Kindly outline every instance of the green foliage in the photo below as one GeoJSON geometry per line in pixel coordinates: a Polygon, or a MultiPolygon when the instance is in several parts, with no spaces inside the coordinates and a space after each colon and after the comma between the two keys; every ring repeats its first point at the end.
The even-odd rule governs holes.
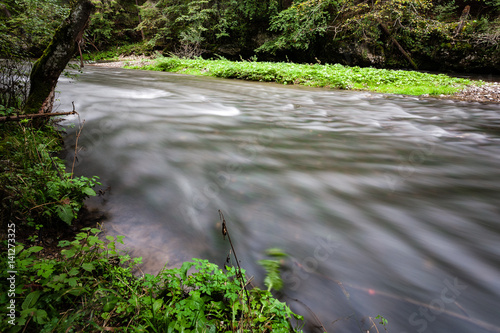
{"type": "Polygon", "coordinates": [[[225,1],[207,0],[147,0],[139,6],[142,23],[136,18],[137,9],[125,0],[105,0],[100,6],[98,13],[94,16],[88,40],[98,48],[111,44],[115,47],[123,43],[138,40],[131,37],[134,29],[136,36],[140,31],[146,35],[141,53],[161,50],[164,55],[171,54],[182,57],[193,58],[205,54],[224,54],[236,58],[238,53],[247,58],[254,52],[258,52],[260,58],[275,59],[286,55],[297,61],[312,61],[315,57],[329,62],[381,67],[421,67],[425,69],[441,70],[453,68],[457,70],[480,70],[486,66],[494,67],[498,56],[498,15],[500,11],[500,0],[478,0],[479,6],[474,5],[460,34],[455,33],[460,20],[463,3],[452,0],[401,0],[379,1],[335,0],[301,0],[289,1],[267,0],[245,1],[229,0],[225,1]],[[403,57],[395,41],[403,48],[412,60],[403,57]],[[463,57],[464,52],[472,57],[463,57]]]}
{"type": "Polygon", "coordinates": [[[144,31],[149,38],[150,47],[170,48],[179,52],[182,56],[184,49],[188,49],[190,56],[199,55],[206,48],[211,48],[213,44],[228,42],[234,43],[243,42],[249,29],[249,22],[256,21],[263,22],[265,27],[268,17],[277,13],[279,5],[277,0],[241,1],[231,0],[225,1],[203,0],[147,0],[141,8],[142,23],[136,28],[144,31]]]}
{"type": "Polygon", "coordinates": [[[38,129],[32,128],[29,123],[13,124],[0,124],[0,151],[3,157],[0,163],[0,191],[6,199],[1,202],[5,216],[11,215],[31,226],[55,225],[60,221],[70,224],[82,206],[84,198],[97,195],[92,188],[97,184],[97,177],[74,177],[65,171],[64,161],[52,155],[60,149],[60,134],[50,126],[38,129]]]}
{"type": "Polygon", "coordinates": [[[229,78],[268,82],[275,82],[283,84],[297,84],[316,87],[326,87],[340,89],[370,90],[378,92],[414,95],[428,95],[451,94],[456,92],[473,83],[469,80],[451,77],[443,74],[437,75],[413,71],[391,70],[342,66],[338,64],[332,65],[256,62],[234,62],[223,59],[216,60],[192,59],[182,59],[174,57],[168,58],[157,58],[156,64],[140,67],[144,69],[175,72],[229,78]]]}
{"type": "Polygon", "coordinates": [[[332,18],[332,14],[335,12],[338,2],[337,0],[309,0],[301,2],[296,2],[290,7],[280,12],[271,18],[269,31],[279,32],[279,34],[272,40],[265,43],[256,50],[257,52],[261,51],[274,53],[278,50],[289,49],[300,49],[305,50],[309,48],[310,44],[314,42],[317,36],[322,36],[327,30],[332,18]]]}
{"type": "Polygon", "coordinates": [[[91,18],[89,26],[85,33],[85,41],[93,47],[90,48],[100,50],[105,47],[114,47],[138,41],[140,37],[135,28],[139,23],[139,9],[136,5],[135,1],[125,0],[105,0],[101,1],[94,1],[96,9],[91,18]]]}
{"type": "Polygon", "coordinates": [[[380,320],[379,323],[380,324],[384,326],[384,327],[388,324],[388,320],[382,316],[380,315],[378,315],[374,318],[380,320]]]}
{"type": "Polygon", "coordinates": [[[436,19],[440,21],[446,21],[444,22],[452,21],[456,18],[456,14],[459,7],[456,5],[455,0],[451,0],[449,1],[436,1],[432,10],[433,14],[435,18],[436,19]]]}
{"type": "MultiPolygon", "coordinates": [[[[42,332],[63,332],[69,330],[81,332],[105,331],[107,327],[119,328],[129,332],[248,332],[252,331],[265,332],[288,332],[295,331],[289,322],[290,318],[303,319],[291,311],[286,305],[273,298],[269,292],[256,289],[251,290],[249,303],[238,281],[239,276],[235,268],[229,267],[223,270],[205,260],[195,259],[191,262],[186,262],[179,268],[165,269],[156,275],[147,274],[137,278],[132,272],[141,259],[133,259],[117,251],[117,243],[123,243],[123,236],[106,236],[105,240],[98,236],[99,229],[84,228],[76,236],[74,241],[61,241],[59,245],[62,249],[60,260],[37,258],[36,253],[42,250],[40,246],[27,248],[19,244],[16,249],[15,264],[17,270],[15,295],[9,293],[8,284],[0,284],[0,314],[5,317],[10,299],[15,299],[17,315],[16,326],[12,326],[3,321],[0,325],[1,332],[33,331],[42,332]]],[[[8,278],[6,261],[0,262],[2,279],[8,278]]]]}
{"type": "Polygon", "coordinates": [[[1,2],[5,7],[4,11],[0,16],[5,16],[0,19],[0,58],[18,56],[29,51],[36,54],[41,53],[49,43],[55,30],[60,24],[62,19],[68,15],[69,11],[69,7],[58,0],[8,0],[1,2]]]}

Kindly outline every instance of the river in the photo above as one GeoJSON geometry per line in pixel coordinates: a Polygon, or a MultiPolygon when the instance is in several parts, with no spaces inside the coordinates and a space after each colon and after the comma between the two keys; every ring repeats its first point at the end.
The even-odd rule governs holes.
{"type": "MultiPolygon", "coordinates": [[[[164,265],[175,266],[196,256],[223,266],[230,247],[221,234],[218,210],[223,211],[240,263],[263,289],[264,270],[256,261],[267,258],[266,249],[278,248],[290,255],[283,262],[284,289],[280,295],[295,311],[307,317],[305,332],[320,332],[321,324],[330,332],[377,332],[372,321],[379,314],[388,320],[387,331],[392,333],[415,332],[500,332],[500,106],[474,103],[297,87],[134,70],[87,67],[76,81],[61,77],[58,87],[59,112],[72,110],[72,101],[84,123],[75,170],[78,175],[99,175],[105,194],[87,201],[89,206],[107,212],[106,233],[126,236],[125,243],[132,255],[143,257],[142,271],[156,274],[164,265]]],[[[68,151],[74,151],[79,122],[75,115],[62,122],[67,131],[66,142],[68,151]]],[[[71,168],[73,153],[66,157],[71,168]]]]}

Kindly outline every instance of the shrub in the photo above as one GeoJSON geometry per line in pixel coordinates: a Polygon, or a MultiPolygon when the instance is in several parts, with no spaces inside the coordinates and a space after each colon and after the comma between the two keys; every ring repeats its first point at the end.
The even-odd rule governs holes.
{"type": "Polygon", "coordinates": [[[9,312],[8,305],[14,300],[16,317],[14,326],[3,320],[0,326],[1,332],[33,332],[66,331],[91,332],[113,329],[132,332],[173,332],[177,331],[206,332],[233,331],[286,332],[295,331],[289,320],[293,318],[302,319],[284,304],[273,298],[270,292],[252,288],[249,300],[239,281],[245,277],[234,267],[227,267],[223,270],[205,260],[195,259],[191,262],[185,262],[181,268],[165,269],[156,275],[146,274],[137,278],[132,272],[141,259],[132,259],[116,250],[117,243],[123,243],[123,236],[99,238],[99,229],[84,228],[76,236],[74,241],[61,241],[59,246],[64,248],[60,253],[60,260],[37,258],[37,253],[43,249],[39,245],[27,248],[20,244],[16,246],[16,253],[8,258],[10,267],[4,267],[9,263],[3,259],[0,264],[2,279],[9,278],[8,270],[17,270],[14,290],[7,284],[0,285],[0,314],[5,318],[9,312]]]}

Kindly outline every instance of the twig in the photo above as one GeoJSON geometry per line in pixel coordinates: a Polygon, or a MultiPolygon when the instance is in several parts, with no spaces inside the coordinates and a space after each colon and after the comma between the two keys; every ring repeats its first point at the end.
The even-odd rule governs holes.
{"type": "Polygon", "coordinates": [[[397,41],[393,36],[387,26],[379,19],[377,21],[386,35],[388,36],[391,41],[399,50],[413,67],[417,70],[418,68],[417,64],[416,64],[410,56],[397,41]]]}
{"type": "Polygon", "coordinates": [[[312,310],[312,309],[303,302],[298,299],[292,298],[284,294],[283,295],[283,296],[301,304],[307,309],[307,311],[311,313],[314,319],[315,319],[322,329],[323,332],[327,332],[326,328],[324,326],[321,321],[318,317],[312,310]]]}
{"type": "MultiPolygon", "coordinates": [[[[78,141],[82,131],[85,122],[85,118],[82,123],[81,120],[79,130],[77,133],[75,145],[75,150],[74,157],[72,165],[71,174],[71,178],[73,178],[74,171],[74,167],[76,162],[78,150],[78,141]]],[[[73,106],[74,108],[74,103],[73,106]]],[[[78,119],[80,120],[80,118],[78,119]]]]}
{"type": "MultiPolygon", "coordinates": [[[[373,325],[372,326],[373,328],[374,326],[377,332],[378,333],[380,333],[375,323],[372,318],[373,317],[369,317],[369,318],[373,325]]],[[[371,327],[370,328],[371,330],[371,327]]]]}
{"type": "Polygon", "coordinates": [[[225,240],[225,236],[227,235],[233,254],[235,258],[238,269],[238,273],[237,275],[240,281],[240,283],[242,287],[245,291],[247,298],[248,308],[249,312],[247,313],[251,313],[250,312],[251,305],[250,298],[247,288],[246,290],[246,285],[243,280],[243,277],[242,270],[239,263],[234,247],[230,238],[229,232],[228,232],[225,219],[223,214],[221,210],[218,210],[220,219],[222,223],[222,234],[225,240]]]}

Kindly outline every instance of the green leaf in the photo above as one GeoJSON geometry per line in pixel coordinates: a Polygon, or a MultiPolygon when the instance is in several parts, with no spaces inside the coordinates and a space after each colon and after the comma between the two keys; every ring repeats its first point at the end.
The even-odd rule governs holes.
{"type": "Polygon", "coordinates": [[[72,248],[68,250],[62,250],[61,253],[62,254],[66,257],[66,259],[72,258],[76,253],[76,249],[74,248],[72,248]]]}
{"type": "Polygon", "coordinates": [[[82,192],[87,195],[90,196],[96,196],[96,192],[91,188],[90,187],[86,187],[82,189],[82,192]]]}
{"type": "Polygon", "coordinates": [[[93,263],[83,263],[82,266],[83,269],[90,272],[96,268],[94,266],[93,263]]]}
{"type": "Polygon", "coordinates": [[[79,273],[79,269],[75,267],[73,267],[68,273],[68,275],[73,276],[77,275],[79,273]]]}
{"type": "Polygon", "coordinates": [[[34,253],[39,252],[44,249],[42,248],[44,247],[38,246],[34,246],[30,247],[27,251],[31,253],[34,253]]]}
{"type": "Polygon", "coordinates": [[[76,287],[77,285],[77,279],[76,277],[72,277],[72,278],[67,279],[68,284],[72,287],[76,287]]]}
{"type": "Polygon", "coordinates": [[[34,291],[27,295],[26,298],[21,306],[23,310],[29,309],[33,307],[36,303],[41,293],[40,291],[34,291]]]}
{"type": "Polygon", "coordinates": [[[74,213],[72,208],[71,205],[67,204],[64,205],[56,207],[56,211],[60,219],[69,225],[71,225],[71,221],[72,221],[74,217],[74,213]]]}
{"type": "Polygon", "coordinates": [[[35,312],[33,317],[35,322],[39,324],[41,324],[45,323],[45,319],[47,318],[47,313],[45,310],[37,309],[35,312]]]}
{"type": "Polygon", "coordinates": [[[158,299],[154,301],[153,306],[153,311],[154,313],[158,312],[159,308],[160,310],[163,304],[163,299],[158,299]]]}

